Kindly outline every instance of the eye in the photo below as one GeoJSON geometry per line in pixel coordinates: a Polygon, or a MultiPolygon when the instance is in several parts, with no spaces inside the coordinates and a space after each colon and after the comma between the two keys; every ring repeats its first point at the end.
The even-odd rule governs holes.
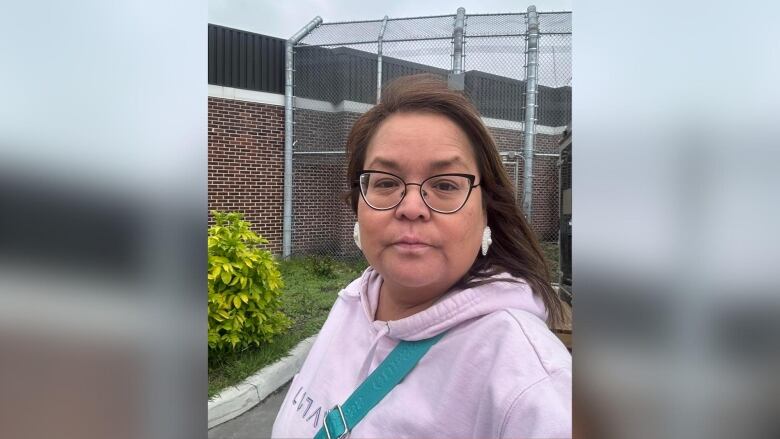
{"type": "Polygon", "coordinates": [[[451,192],[460,190],[460,185],[455,180],[445,179],[437,179],[431,182],[431,187],[436,190],[442,192],[451,192]]]}
{"type": "Polygon", "coordinates": [[[376,189],[392,189],[396,188],[400,186],[398,180],[391,178],[381,178],[376,180],[372,183],[372,187],[376,189]]]}

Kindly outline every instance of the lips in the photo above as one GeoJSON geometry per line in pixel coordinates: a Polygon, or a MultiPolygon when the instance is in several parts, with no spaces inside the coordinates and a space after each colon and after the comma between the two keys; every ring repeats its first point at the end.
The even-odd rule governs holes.
{"type": "Polygon", "coordinates": [[[420,238],[414,237],[402,237],[392,243],[392,246],[399,250],[404,251],[421,251],[432,246],[420,238]]]}
{"type": "Polygon", "coordinates": [[[403,237],[393,242],[394,245],[400,244],[403,245],[414,245],[429,246],[430,244],[419,238],[415,237],[403,237]]]}

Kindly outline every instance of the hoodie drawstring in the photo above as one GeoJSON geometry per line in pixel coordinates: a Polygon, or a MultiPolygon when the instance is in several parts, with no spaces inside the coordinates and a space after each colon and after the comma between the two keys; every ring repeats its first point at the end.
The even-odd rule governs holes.
{"type": "Polygon", "coordinates": [[[368,376],[369,370],[371,364],[377,347],[379,342],[383,337],[389,333],[389,324],[385,324],[377,333],[377,334],[373,340],[370,348],[359,371],[358,378],[358,382],[362,382],[368,376]]]}

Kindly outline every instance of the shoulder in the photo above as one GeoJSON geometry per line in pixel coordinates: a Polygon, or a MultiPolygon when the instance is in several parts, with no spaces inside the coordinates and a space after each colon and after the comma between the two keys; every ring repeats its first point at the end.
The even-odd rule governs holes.
{"type": "Polygon", "coordinates": [[[571,368],[571,355],[563,344],[539,317],[530,312],[519,309],[507,308],[498,310],[470,322],[457,332],[461,332],[476,343],[493,345],[497,361],[507,361],[525,369],[526,374],[531,368],[540,376],[549,376],[571,368]]]}
{"type": "Polygon", "coordinates": [[[556,373],[561,369],[571,369],[571,355],[561,341],[539,317],[527,311],[516,309],[507,309],[500,312],[499,318],[508,320],[510,326],[515,328],[518,335],[518,342],[524,345],[535,357],[548,375],[556,373]]]}
{"type": "Polygon", "coordinates": [[[571,437],[571,389],[572,373],[571,356],[561,341],[554,335],[540,318],[529,312],[517,309],[504,309],[485,316],[480,324],[494,331],[500,331],[503,335],[499,337],[499,344],[504,353],[508,354],[503,360],[515,365],[514,373],[526,379],[513,382],[502,404],[503,410],[499,437],[571,437]]]}
{"type": "MultiPolygon", "coordinates": [[[[484,424],[492,426],[486,436],[511,438],[570,437],[571,415],[571,356],[566,348],[539,317],[530,312],[519,309],[506,308],[497,310],[466,322],[454,328],[441,341],[442,349],[452,353],[448,360],[449,369],[458,375],[460,365],[467,363],[468,381],[480,382],[473,390],[488,409],[483,414],[484,424]]],[[[468,387],[461,382],[460,387],[468,387]]]]}

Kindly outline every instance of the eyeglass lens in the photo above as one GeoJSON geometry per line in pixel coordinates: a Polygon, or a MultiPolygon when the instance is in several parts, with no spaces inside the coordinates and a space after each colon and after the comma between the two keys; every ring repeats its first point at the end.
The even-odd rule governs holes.
{"type": "MultiPolygon", "coordinates": [[[[471,182],[469,178],[463,176],[447,175],[438,175],[426,179],[420,187],[421,194],[424,201],[431,209],[441,212],[452,212],[460,209],[468,197],[471,187],[471,182]]],[[[360,180],[360,188],[366,202],[375,209],[388,209],[400,204],[406,192],[407,184],[398,177],[383,173],[368,172],[361,175],[360,180]]]]}

